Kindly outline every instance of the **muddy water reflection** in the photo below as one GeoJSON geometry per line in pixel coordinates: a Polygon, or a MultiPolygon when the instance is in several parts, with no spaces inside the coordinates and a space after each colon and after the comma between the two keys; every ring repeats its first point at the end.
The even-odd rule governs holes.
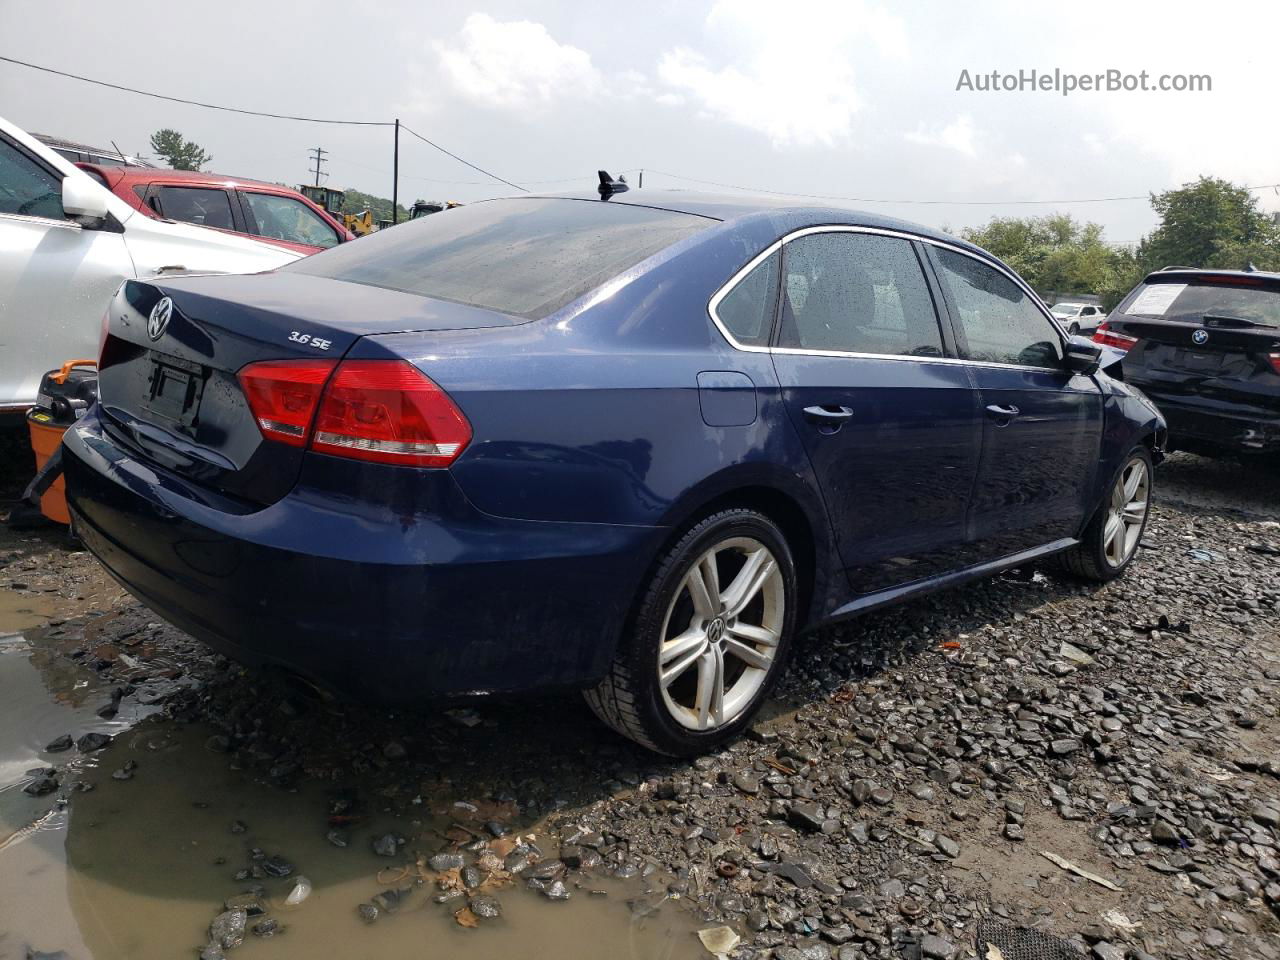
{"type": "Polygon", "coordinates": [[[568,902],[552,902],[516,884],[497,891],[504,917],[468,930],[457,925],[449,907],[433,903],[434,885],[418,886],[401,910],[368,926],[357,917],[356,906],[387,888],[376,879],[379,868],[403,862],[373,855],[371,839],[389,831],[409,837],[408,847],[435,853],[448,823],[379,816],[376,801],[366,804],[367,817],[351,830],[349,847],[338,848],[325,841],[327,800],[321,786],[305,782],[295,793],[255,783],[206,746],[211,731],[156,717],[141,720],[126,697],[119,717],[107,724],[92,712],[110,694],[76,671],[56,670],[19,637],[0,644],[0,846],[0,960],[26,960],[27,950],[62,951],[75,960],[145,960],[196,956],[208,926],[226,900],[258,882],[283,932],[267,940],[248,935],[234,958],[399,957],[554,957],[561,960],[611,957],[647,960],[701,956],[692,919],[671,903],[654,915],[638,920],[625,903],[640,890],[603,880],[575,890],[568,902]],[[253,848],[288,859],[313,885],[313,893],[297,908],[283,906],[294,879],[234,880],[236,872],[251,865],[253,848]],[[88,757],[41,752],[53,737],[92,729],[115,733],[112,746],[88,757]],[[57,765],[60,792],[36,799],[21,792],[29,769],[57,765]],[[131,759],[138,764],[132,780],[112,779],[131,759]],[[87,793],[69,789],[78,779],[93,786],[87,793]],[[65,810],[55,799],[70,796],[65,810]],[[233,833],[236,820],[248,829],[233,833]]]}

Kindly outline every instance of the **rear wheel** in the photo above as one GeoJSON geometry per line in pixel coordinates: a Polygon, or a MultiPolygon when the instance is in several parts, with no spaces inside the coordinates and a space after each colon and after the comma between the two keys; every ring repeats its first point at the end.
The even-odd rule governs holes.
{"type": "Polygon", "coordinates": [[[646,586],[608,677],[584,695],[595,713],[618,732],[658,752],[688,756],[715,748],[744,729],[781,674],[795,618],[796,576],[791,552],[780,530],[766,516],[747,509],[730,509],[701,520],[664,554],[646,586]]]}
{"type": "Polygon", "coordinates": [[[1146,446],[1137,446],[1127,457],[1108,490],[1106,497],[1091,520],[1080,543],[1054,559],[1061,568],[1080,578],[1097,582],[1106,582],[1120,575],[1133,559],[1146,526],[1154,483],[1152,460],[1146,446]]]}

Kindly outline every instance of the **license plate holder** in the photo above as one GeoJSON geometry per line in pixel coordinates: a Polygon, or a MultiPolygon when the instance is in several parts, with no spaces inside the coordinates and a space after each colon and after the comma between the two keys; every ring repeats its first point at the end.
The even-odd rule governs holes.
{"type": "Polygon", "coordinates": [[[197,417],[205,379],[202,366],[173,356],[151,354],[146,406],[150,413],[169,421],[186,432],[193,431],[197,417]]]}

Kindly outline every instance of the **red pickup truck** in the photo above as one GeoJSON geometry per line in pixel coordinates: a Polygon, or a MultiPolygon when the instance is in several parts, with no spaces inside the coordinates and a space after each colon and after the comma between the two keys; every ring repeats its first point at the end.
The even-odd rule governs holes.
{"type": "Polygon", "coordinates": [[[210,173],[129,166],[110,166],[79,162],[77,166],[132,206],[152,218],[184,222],[240,234],[308,255],[356,238],[353,234],[318,206],[293,189],[280,185],[210,173]]]}

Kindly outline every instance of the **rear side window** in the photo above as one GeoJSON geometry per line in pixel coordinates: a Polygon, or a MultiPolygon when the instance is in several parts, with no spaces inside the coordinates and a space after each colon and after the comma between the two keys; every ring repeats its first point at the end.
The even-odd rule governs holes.
{"type": "Polygon", "coordinates": [[[1063,359],[1061,341],[1056,329],[1021,288],[1004,274],[972,257],[940,248],[937,252],[942,282],[947,286],[959,315],[958,319],[967,344],[963,352],[967,359],[983,362],[1057,368],[1063,359]]]}
{"type": "Polygon", "coordinates": [[[164,218],[203,226],[235,230],[229,196],[226,190],[213,188],[180,187],[162,186],[156,192],[152,202],[153,208],[164,218]]]}
{"type": "Polygon", "coordinates": [[[61,200],[61,180],[4,139],[0,139],[0,213],[4,213],[61,220],[65,218],[61,200]]]}
{"type": "Polygon", "coordinates": [[[785,244],[782,318],[778,346],[804,349],[905,356],[943,356],[943,347],[935,309],[919,262],[908,240],[848,232],[823,232],[800,237],[785,244]]]}
{"type": "Polygon", "coordinates": [[[546,316],[650,256],[716,223],[707,218],[619,203],[533,198],[485,201],[416,219],[287,265],[283,269],[442,299],[532,319],[546,316]]]}
{"type": "Polygon", "coordinates": [[[740,345],[763,346],[768,343],[776,306],[778,277],[781,261],[781,251],[776,251],[759,263],[728,292],[715,307],[715,315],[740,345]]]}
{"type": "Polygon", "coordinates": [[[1116,311],[1133,316],[1154,317],[1185,322],[1201,323],[1206,316],[1242,319],[1269,326],[1280,326],[1280,291],[1241,281],[1235,283],[1211,282],[1163,282],[1140,285],[1116,311]]]}
{"type": "Polygon", "coordinates": [[[247,201],[252,215],[256,223],[255,235],[302,244],[327,248],[334,246],[339,242],[339,237],[332,227],[300,200],[283,196],[245,191],[242,195],[247,201]]]}

